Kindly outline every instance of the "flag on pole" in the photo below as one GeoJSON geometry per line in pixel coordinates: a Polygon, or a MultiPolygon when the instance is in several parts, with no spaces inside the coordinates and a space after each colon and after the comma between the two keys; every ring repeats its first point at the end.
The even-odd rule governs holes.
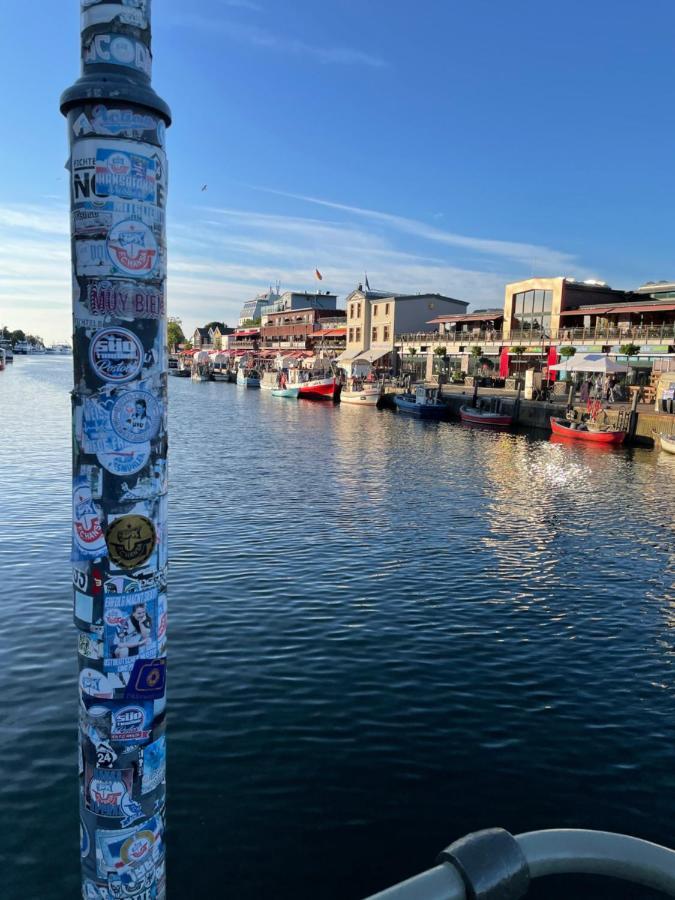
{"type": "Polygon", "coordinates": [[[368,279],[367,273],[365,273],[365,285],[367,290],[370,290],[370,285],[368,279]]]}
{"type": "Polygon", "coordinates": [[[321,272],[320,272],[318,268],[315,268],[315,276],[317,280],[322,281],[323,280],[323,276],[321,272]]]}

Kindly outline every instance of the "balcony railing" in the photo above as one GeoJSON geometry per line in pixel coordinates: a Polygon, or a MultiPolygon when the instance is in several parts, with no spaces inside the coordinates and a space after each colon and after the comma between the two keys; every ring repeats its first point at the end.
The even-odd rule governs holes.
{"type": "Polygon", "coordinates": [[[566,343],[618,344],[650,342],[664,344],[675,344],[675,323],[666,323],[659,325],[624,327],[609,325],[584,328],[564,327],[553,329],[545,334],[537,331],[521,329],[511,329],[509,336],[505,337],[503,331],[489,330],[451,333],[423,332],[396,335],[396,344],[416,345],[419,351],[419,345],[454,345],[467,347],[478,346],[485,344],[521,344],[527,346],[545,345],[551,342],[566,343]]]}

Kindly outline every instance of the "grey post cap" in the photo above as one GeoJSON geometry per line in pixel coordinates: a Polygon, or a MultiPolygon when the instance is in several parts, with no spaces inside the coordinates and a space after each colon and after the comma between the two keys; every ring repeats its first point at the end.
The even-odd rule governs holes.
{"type": "Polygon", "coordinates": [[[60,110],[65,116],[70,108],[89,102],[102,102],[129,103],[145,107],[163,118],[168,127],[171,123],[171,112],[169,107],[149,85],[145,85],[132,78],[120,74],[108,73],[84,74],[69,88],[64,91],[60,99],[60,110]]]}
{"type": "Polygon", "coordinates": [[[518,900],[526,894],[529,888],[530,874],[526,859],[515,838],[506,830],[499,828],[492,828],[472,833],[458,840],[442,851],[438,858],[438,863],[449,862],[459,871],[465,883],[468,900],[518,900]]]}

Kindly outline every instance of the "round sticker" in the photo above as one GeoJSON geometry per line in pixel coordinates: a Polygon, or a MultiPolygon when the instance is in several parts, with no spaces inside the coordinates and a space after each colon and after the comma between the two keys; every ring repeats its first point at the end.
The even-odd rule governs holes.
{"type": "Polygon", "coordinates": [[[158,249],[157,242],[149,226],[139,220],[127,219],[118,223],[110,230],[107,240],[108,254],[113,264],[126,274],[141,277],[149,277],[153,272],[157,263],[158,249]]]}
{"type": "Polygon", "coordinates": [[[104,553],[105,547],[103,538],[102,515],[92,499],[91,487],[83,482],[78,482],[73,490],[73,524],[75,543],[78,551],[83,558],[96,558],[104,553]]]}
{"type": "Polygon", "coordinates": [[[116,401],[111,412],[111,421],[113,429],[118,436],[126,441],[136,444],[142,444],[154,438],[159,430],[160,418],[160,407],[158,401],[148,391],[133,390],[124,393],[116,401]]]}
{"type": "Polygon", "coordinates": [[[156,543],[156,532],[153,524],[147,517],[136,515],[125,515],[114,521],[108,528],[106,534],[106,541],[111,560],[121,568],[130,569],[136,568],[145,564],[153,553],[156,543]]]}
{"type": "Polygon", "coordinates": [[[107,471],[114,475],[123,476],[136,474],[146,466],[149,460],[151,450],[149,441],[142,444],[128,446],[119,451],[101,452],[97,454],[98,460],[107,471]]]}
{"type": "Polygon", "coordinates": [[[127,329],[111,327],[98,330],[90,342],[89,355],[91,365],[96,374],[104,381],[115,383],[121,383],[131,380],[137,376],[142,368],[144,352],[142,344],[138,337],[127,329]]]}

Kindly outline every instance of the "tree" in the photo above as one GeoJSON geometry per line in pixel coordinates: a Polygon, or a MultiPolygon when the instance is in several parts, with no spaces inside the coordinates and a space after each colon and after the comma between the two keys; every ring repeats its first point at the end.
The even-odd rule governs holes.
{"type": "Polygon", "coordinates": [[[24,330],[18,329],[11,332],[11,340],[13,344],[15,344],[20,341],[22,342],[26,340],[26,336],[24,330]]]}
{"type": "Polygon", "coordinates": [[[261,322],[261,317],[251,318],[244,320],[242,327],[255,327],[260,326],[261,322]]]}
{"type": "Polygon", "coordinates": [[[573,357],[576,353],[576,348],[569,346],[560,348],[559,352],[562,357],[566,359],[573,357]]]}
{"type": "Polygon", "coordinates": [[[185,336],[182,329],[180,319],[175,319],[173,318],[168,321],[167,328],[167,341],[170,352],[175,352],[176,346],[185,342],[185,336]]]}
{"type": "Polygon", "coordinates": [[[620,345],[620,353],[625,356],[629,358],[638,354],[640,349],[639,345],[632,343],[620,345]]]}
{"type": "Polygon", "coordinates": [[[434,354],[440,357],[446,357],[447,355],[447,348],[442,346],[437,346],[434,351],[434,354]]]}

